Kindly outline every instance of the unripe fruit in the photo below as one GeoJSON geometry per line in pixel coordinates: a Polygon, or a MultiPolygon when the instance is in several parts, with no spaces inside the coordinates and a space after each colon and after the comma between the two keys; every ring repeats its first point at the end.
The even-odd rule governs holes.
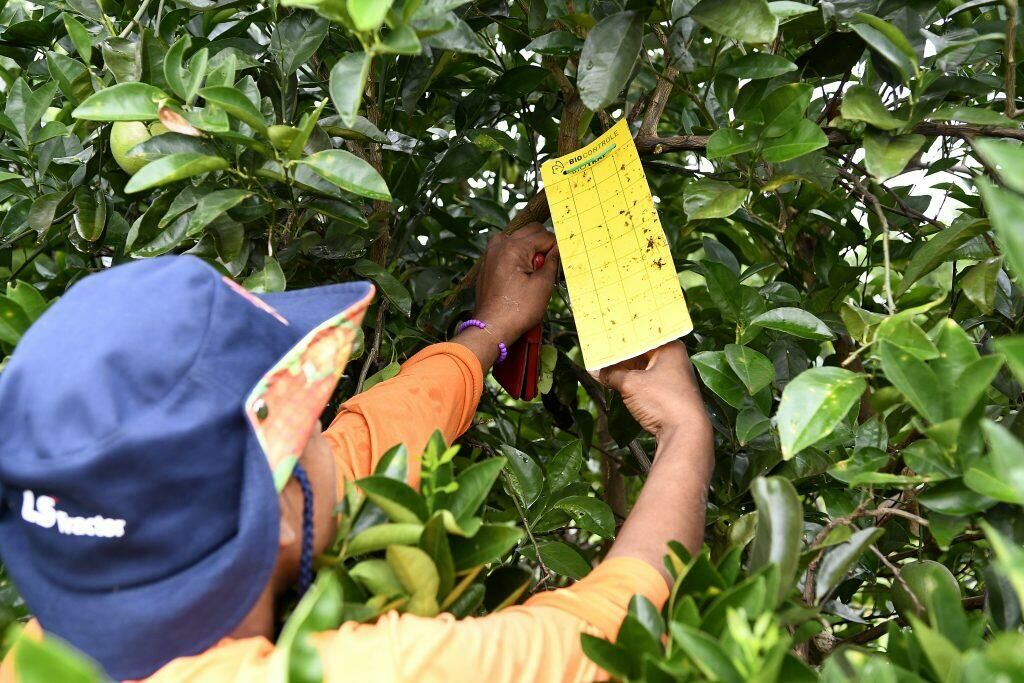
{"type": "MultiPolygon", "coordinates": [[[[923,609],[927,609],[933,593],[942,588],[941,584],[946,584],[959,601],[961,595],[960,586],[951,571],[942,564],[931,560],[924,560],[919,562],[901,566],[900,571],[904,581],[911,590],[923,609]]],[[[890,598],[898,614],[906,620],[909,614],[923,619],[926,614],[917,610],[911,596],[899,581],[893,581],[890,598]]]]}
{"type": "Polygon", "coordinates": [[[154,136],[168,132],[166,127],[158,122],[147,128],[146,123],[135,121],[119,121],[112,124],[110,135],[110,145],[112,154],[117,164],[129,175],[133,175],[148,163],[148,160],[127,155],[131,149],[154,136]]]}

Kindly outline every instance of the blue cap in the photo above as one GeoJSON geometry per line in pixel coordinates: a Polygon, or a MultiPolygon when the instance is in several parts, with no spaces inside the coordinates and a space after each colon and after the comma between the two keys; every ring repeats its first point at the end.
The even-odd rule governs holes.
{"type": "Polygon", "coordinates": [[[97,661],[114,679],[143,679],[173,658],[201,653],[239,625],[265,587],[277,558],[280,514],[272,467],[300,453],[342,372],[339,366],[288,392],[309,393],[295,398],[303,409],[287,416],[291,436],[261,432],[259,421],[268,417],[263,397],[274,375],[286,382],[303,366],[302,349],[340,328],[349,336],[327,363],[344,365],[353,335],[374,292],[370,283],[350,283],[254,297],[224,278],[210,266],[192,256],[168,256],[112,268],[78,282],[26,332],[0,378],[0,556],[29,607],[46,631],[58,635],[97,661]]]}

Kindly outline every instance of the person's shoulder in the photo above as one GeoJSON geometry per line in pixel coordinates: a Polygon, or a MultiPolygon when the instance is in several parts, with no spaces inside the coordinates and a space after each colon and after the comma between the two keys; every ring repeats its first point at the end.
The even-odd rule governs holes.
{"type": "Polygon", "coordinates": [[[270,671],[275,645],[263,637],[236,639],[225,638],[209,649],[197,655],[174,659],[145,680],[146,683],[222,683],[263,680],[270,671]]]}

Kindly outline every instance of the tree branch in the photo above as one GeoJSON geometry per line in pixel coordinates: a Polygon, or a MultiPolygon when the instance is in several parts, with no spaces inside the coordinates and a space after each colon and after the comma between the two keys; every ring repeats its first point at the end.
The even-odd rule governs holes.
{"type": "Polygon", "coordinates": [[[1018,0],[1004,0],[1007,15],[1004,48],[1005,105],[1005,115],[1010,118],[1015,118],[1024,112],[1016,107],[1016,61],[1015,56],[1018,10],[1018,0]]]}

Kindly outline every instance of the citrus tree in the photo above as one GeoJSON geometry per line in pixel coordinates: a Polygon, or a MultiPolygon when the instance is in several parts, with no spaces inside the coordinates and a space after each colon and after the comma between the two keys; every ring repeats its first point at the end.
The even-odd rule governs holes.
{"type": "MultiPolygon", "coordinates": [[[[491,233],[549,219],[538,165],[587,143],[622,118],[630,122],[696,325],[686,339],[716,431],[716,458],[704,552],[665,548],[676,586],[662,613],[637,598],[615,642],[584,638],[587,655],[622,680],[1019,680],[1024,674],[1020,600],[1024,597],[1024,420],[1020,419],[1023,375],[1024,159],[1017,0],[475,0],[44,0],[7,0],[0,12],[0,203],[0,357],[6,356],[48,304],[88,273],[130,260],[170,253],[195,254],[256,292],[361,278],[373,280],[381,293],[364,326],[364,342],[338,390],[339,401],[397,373],[400,362],[425,344],[445,339],[470,310],[473,267],[491,233]]],[[[517,403],[488,383],[477,420],[456,451],[435,440],[424,458],[434,475],[421,493],[402,487],[402,453],[347,498],[351,516],[312,596],[332,609],[300,604],[282,637],[296,681],[311,672],[302,633],[347,619],[371,620],[384,609],[481,614],[585,575],[606,551],[646,475],[654,445],[617,401],[584,372],[566,290],[559,285],[546,319],[540,399],[517,403]]],[[[25,650],[33,667],[85,671],[65,653],[40,646],[25,650]]],[[[0,582],[0,620],[14,623],[27,617],[12,585],[0,582]]]]}

